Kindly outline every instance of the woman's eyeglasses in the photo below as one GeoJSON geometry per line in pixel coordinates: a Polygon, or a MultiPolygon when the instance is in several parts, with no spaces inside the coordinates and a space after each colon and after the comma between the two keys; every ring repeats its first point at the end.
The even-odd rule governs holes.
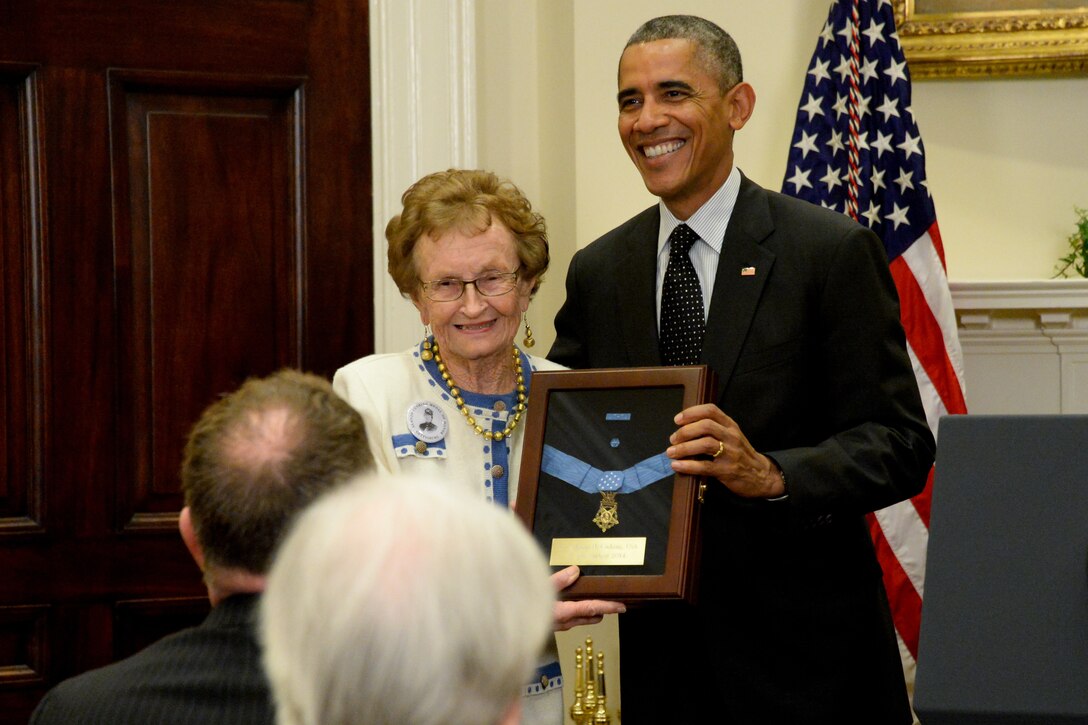
{"type": "Polygon", "coordinates": [[[508,273],[494,272],[487,272],[473,280],[465,280],[450,278],[431,281],[421,281],[421,286],[425,294],[429,299],[440,302],[453,301],[461,298],[467,285],[472,284],[480,295],[487,297],[499,296],[514,290],[520,268],[508,273]]]}

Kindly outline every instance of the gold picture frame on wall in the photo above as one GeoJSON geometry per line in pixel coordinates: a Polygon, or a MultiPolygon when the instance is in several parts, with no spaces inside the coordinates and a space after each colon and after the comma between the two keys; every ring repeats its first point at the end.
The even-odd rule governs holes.
{"type": "Polygon", "coordinates": [[[913,78],[972,78],[1001,76],[1088,75],[1088,0],[892,0],[898,32],[913,78]]]}

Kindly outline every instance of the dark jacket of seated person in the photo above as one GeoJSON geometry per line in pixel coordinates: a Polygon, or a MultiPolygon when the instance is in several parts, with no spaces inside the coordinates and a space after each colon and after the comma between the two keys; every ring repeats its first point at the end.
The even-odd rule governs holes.
{"type": "Polygon", "coordinates": [[[215,607],[201,625],[183,630],[158,641],[131,657],[67,680],[51,690],[39,704],[30,721],[34,725],[86,723],[118,724],[125,723],[274,723],[274,712],[267,682],[263,673],[254,625],[258,595],[240,594],[226,598],[215,607]]]}
{"type": "Polygon", "coordinates": [[[179,533],[203,574],[213,609],[202,624],[168,636],[129,658],[66,680],[47,693],[30,718],[33,725],[147,725],[239,723],[256,724],[275,722],[271,693],[263,669],[256,629],[257,608],[274,550],[296,514],[321,494],[367,470],[372,464],[362,419],[322,378],[285,369],[266,378],[250,380],[206,409],[188,437],[181,474],[185,506],[179,514],[179,533]]]}

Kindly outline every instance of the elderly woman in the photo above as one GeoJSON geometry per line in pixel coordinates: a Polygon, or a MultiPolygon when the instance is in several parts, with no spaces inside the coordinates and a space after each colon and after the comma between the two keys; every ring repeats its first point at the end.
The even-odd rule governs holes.
{"type": "MultiPolygon", "coordinates": [[[[516,186],[487,171],[451,170],[425,176],[402,195],[403,211],[387,224],[388,268],[401,293],[415,304],[426,330],[422,342],[402,353],[367,356],[337,371],[333,387],[363,415],[376,465],[382,470],[429,476],[472,490],[494,503],[509,507],[515,499],[523,436],[522,428],[533,371],[557,369],[557,365],[523,352],[513,341],[550,260],[544,221],[516,186]]],[[[563,723],[561,679],[554,647],[525,689],[523,723],[563,723]]],[[[559,630],[599,621],[603,614],[623,611],[620,603],[591,600],[556,604],[555,625],[559,630]]],[[[552,575],[558,590],[571,585],[579,574],[575,566],[552,575]]],[[[526,318],[524,345],[532,347],[532,333],[526,318]]]]}

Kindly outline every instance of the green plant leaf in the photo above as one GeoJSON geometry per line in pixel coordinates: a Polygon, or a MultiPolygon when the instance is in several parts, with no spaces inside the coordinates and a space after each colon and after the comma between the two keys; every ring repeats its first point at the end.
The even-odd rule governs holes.
{"type": "Polygon", "coordinates": [[[1070,268],[1078,275],[1082,277],[1088,277],[1088,209],[1074,206],[1074,210],[1077,215],[1076,231],[1067,238],[1068,253],[1060,258],[1055,268],[1054,278],[1061,277],[1068,277],[1070,268]]]}

